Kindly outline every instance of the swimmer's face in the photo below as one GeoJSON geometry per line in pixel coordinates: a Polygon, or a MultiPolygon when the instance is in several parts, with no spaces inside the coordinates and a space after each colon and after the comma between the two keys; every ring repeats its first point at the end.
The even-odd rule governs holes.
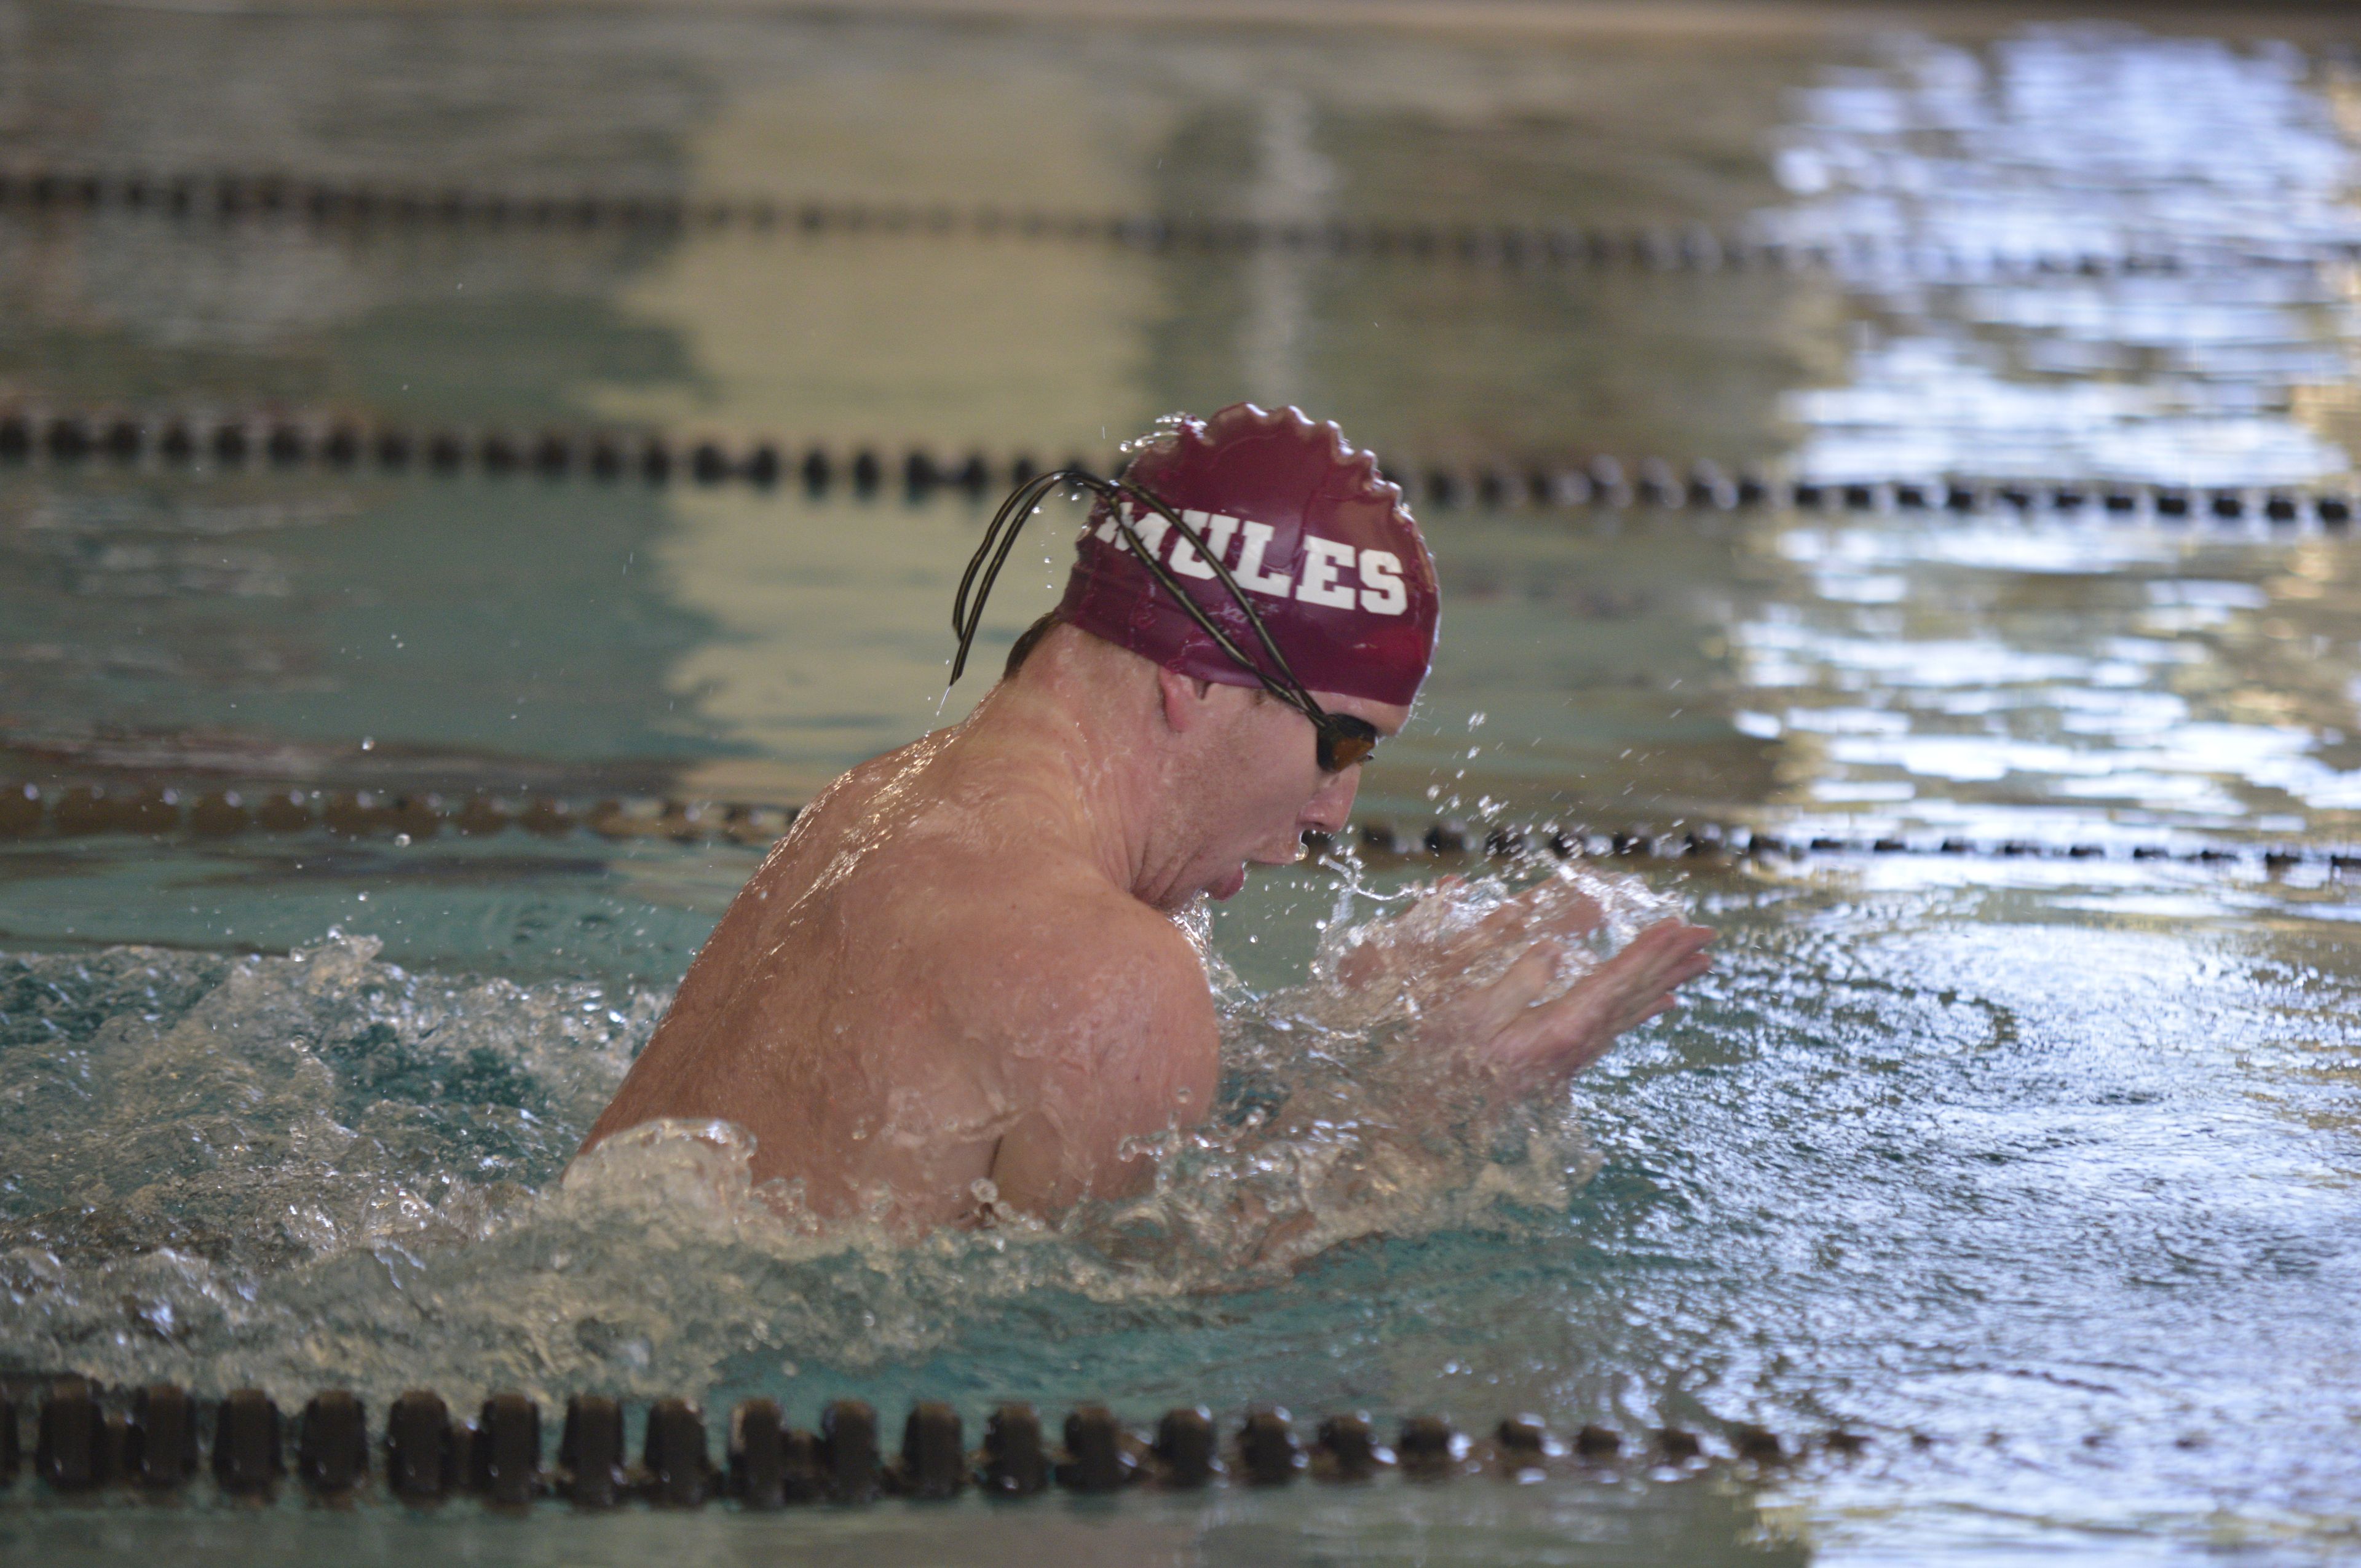
{"type": "MultiPolygon", "coordinates": [[[[1331,774],[1318,767],[1315,731],[1311,720],[1294,707],[1240,688],[1223,687],[1230,722],[1205,798],[1219,804],[1203,825],[1203,854],[1191,869],[1189,894],[1202,891],[1219,900],[1232,897],[1244,884],[1247,864],[1290,864],[1301,858],[1302,835],[1309,830],[1335,834],[1347,825],[1362,770],[1359,764],[1331,774]]],[[[1317,691],[1313,697],[1326,710],[1367,719],[1385,736],[1396,734],[1409,717],[1408,707],[1317,691]]]]}

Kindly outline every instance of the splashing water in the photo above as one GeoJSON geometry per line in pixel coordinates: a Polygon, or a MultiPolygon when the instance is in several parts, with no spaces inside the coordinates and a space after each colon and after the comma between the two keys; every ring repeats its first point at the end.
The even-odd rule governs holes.
{"type": "Polygon", "coordinates": [[[1554,977],[1538,1000],[1555,998],[1653,921],[1678,913],[1677,905],[1632,878],[1555,866],[1529,888],[1504,875],[1448,879],[1388,897],[1371,894],[1351,866],[1305,985],[1257,998],[1213,960],[1224,1021],[1223,1102],[1207,1124],[1164,1136],[1151,1193],[1090,1216],[1088,1233],[1115,1256],[1154,1259],[1164,1276],[1198,1285],[1266,1283],[1334,1245],[1371,1234],[1420,1234],[1445,1229],[1514,1227],[1518,1209],[1562,1212],[1598,1163],[1563,1101],[1490,1114],[1471,1084],[1418,1036],[1418,1025],[1449,995],[1496,980],[1535,946],[1532,932],[1558,916],[1587,933],[1558,944],[1554,977]],[[1373,904],[1377,916],[1356,923],[1352,916],[1373,904]]]}
{"type": "MultiPolygon", "coordinates": [[[[1564,1102],[1499,1116],[1450,1102],[1413,1033],[1452,963],[1489,979],[1532,944],[1488,942],[1516,888],[1508,873],[1382,896],[1348,877],[1308,984],[1257,996],[1206,950],[1224,1019],[1224,1081],[1205,1122],[1158,1140],[1154,1185],[1136,1199],[1080,1209],[1054,1226],[1001,1212],[988,1228],[898,1243],[879,1226],[817,1224],[787,1194],[752,1182],[752,1141],[728,1124],[653,1123],[566,1164],[664,1011],[663,991],[422,977],[379,960],[374,939],[338,935],[291,956],[235,959],[138,948],[0,959],[0,1139],[13,1153],[0,1184],[0,1341],[17,1371],[72,1370],[114,1382],[169,1377],[210,1389],[252,1382],[289,1399],[331,1381],[379,1400],[422,1383],[458,1395],[511,1386],[548,1398],[588,1386],[652,1395],[801,1365],[865,1367],[939,1350],[979,1311],[1012,1310],[1071,1327],[1096,1313],[1188,1312],[1191,1298],[1275,1283],[1303,1260],[1356,1236],[1521,1227],[1521,1214],[1562,1212],[1597,1164],[1564,1102]]],[[[1598,929],[1565,948],[1559,990],[1673,905],[1632,880],[1559,869],[1535,885],[1534,907],[1597,905],[1598,929]]]]}

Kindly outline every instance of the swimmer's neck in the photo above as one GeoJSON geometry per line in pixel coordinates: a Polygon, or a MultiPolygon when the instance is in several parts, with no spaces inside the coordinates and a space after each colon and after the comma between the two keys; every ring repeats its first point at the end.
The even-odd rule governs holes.
{"type": "Polygon", "coordinates": [[[943,760],[999,799],[1032,799],[1071,828],[1071,846],[1115,886],[1159,910],[1177,908],[1198,890],[1182,883],[1188,851],[1186,826],[1194,815],[1175,777],[1171,728],[1164,721],[1155,667],[1147,661],[1062,627],[1042,641],[1016,676],[1000,682],[950,733],[943,760]]]}

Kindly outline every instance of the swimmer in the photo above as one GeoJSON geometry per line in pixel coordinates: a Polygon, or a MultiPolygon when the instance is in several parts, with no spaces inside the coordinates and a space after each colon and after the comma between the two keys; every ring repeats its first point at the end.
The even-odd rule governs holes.
{"type": "MultiPolygon", "coordinates": [[[[1439,611],[1434,566],[1399,490],[1332,424],[1243,404],[1174,425],[1134,455],[1120,482],[1100,480],[1062,602],[1014,644],[1002,677],[964,720],[851,770],[820,792],[741,891],[690,968],[667,1014],[584,1145],[659,1117],[729,1121],[754,1136],[754,1179],[784,1179],[820,1217],[878,1212],[905,1231],[977,1222],[986,1201],[1042,1216],[1137,1190],[1152,1176],[1128,1144],[1203,1118],[1217,1092],[1219,1025],[1202,959],[1174,916],[1202,896],[1232,897],[1253,865],[1295,862],[1306,832],[1345,828],[1366,758],[1403,724],[1431,663],[1439,611]]],[[[1675,1007],[1675,988],[1707,970],[1707,928],[1665,919],[1554,996],[1555,954],[1598,914],[1537,897],[1499,911],[1486,931],[1532,949],[1497,980],[1466,985],[1428,1013],[1411,1044],[1501,1102],[1554,1091],[1630,1029],[1675,1007]]],[[[1062,478],[1020,486],[987,532],[954,608],[960,674],[993,579],[1027,517],[1062,478]]],[[[1471,961],[1464,939],[1423,958],[1426,990],[1471,961]]]]}

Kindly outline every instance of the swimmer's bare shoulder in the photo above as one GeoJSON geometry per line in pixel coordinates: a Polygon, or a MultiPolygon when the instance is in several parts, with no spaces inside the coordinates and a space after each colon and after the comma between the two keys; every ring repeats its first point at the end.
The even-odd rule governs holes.
{"type": "Polygon", "coordinates": [[[756,1176],[804,1179],[825,1209],[858,1187],[883,1180],[903,1193],[909,1216],[931,1224],[961,1217],[972,1179],[989,1176],[1011,1207],[1048,1214],[1086,1196],[1110,1196],[1146,1176],[1145,1160],[1125,1158],[1124,1143],[1202,1116],[1214,1091],[1218,1022],[1201,960],[1172,920],[1115,884],[1018,790],[898,789],[926,760],[924,741],[851,770],[822,792],[746,886],[685,979],[672,1010],[588,1141],[655,1116],[722,1117],[757,1135],[756,1176]]]}
{"type": "Polygon", "coordinates": [[[1211,1103],[1218,1074],[1218,1019],[1202,959],[1171,917],[1137,899],[1081,857],[1010,847],[984,850],[947,881],[946,911],[982,939],[944,942],[943,992],[969,1009],[995,1053],[1014,1118],[992,1150],[990,1176],[1005,1204],[1033,1213],[1054,1213],[1084,1198],[1119,1196],[1148,1178],[1149,1160],[1126,1154],[1125,1145],[1200,1119],[1211,1103]]]}

